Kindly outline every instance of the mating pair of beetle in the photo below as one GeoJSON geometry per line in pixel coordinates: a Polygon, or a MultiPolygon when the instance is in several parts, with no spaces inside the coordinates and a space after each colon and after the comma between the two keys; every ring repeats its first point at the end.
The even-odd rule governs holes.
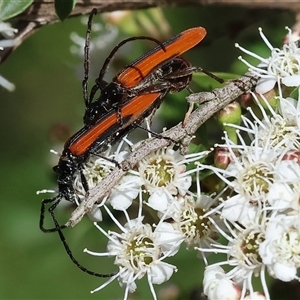
{"type": "MultiPolygon", "coordinates": [[[[141,124],[153,111],[159,107],[164,97],[168,93],[178,92],[189,86],[193,72],[202,71],[215,78],[211,73],[205,71],[201,68],[191,66],[181,55],[199,43],[206,36],[206,30],[201,27],[191,28],[162,43],[153,38],[141,36],[129,38],[123,41],[114,48],[103,64],[95,84],[88,95],[89,51],[91,28],[93,15],[97,13],[95,8],[91,13],[89,18],[84,51],[84,67],[83,94],[86,108],[83,120],[85,125],[66,142],[58,163],[54,170],[58,175],[58,195],[42,201],[39,227],[44,232],[58,232],[61,240],[70,258],[80,269],[89,274],[100,277],[109,277],[114,274],[102,274],[91,271],[83,267],[74,257],[61,231],[67,226],[59,224],[54,214],[55,209],[62,199],[75,203],[75,193],[73,185],[76,171],[80,172],[84,162],[86,162],[91,154],[98,155],[106,149],[108,145],[120,141],[122,137],[141,124]],[[107,83],[103,78],[110,62],[117,50],[126,43],[138,39],[147,39],[155,42],[159,45],[118,72],[111,82],[107,83]],[[50,204],[48,210],[56,227],[48,229],[44,227],[45,209],[50,204]],[[97,91],[101,92],[100,97],[94,100],[97,91]]],[[[86,191],[88,191],[88,186],[82,173],[81,175],[83,184],[86,191]]]]}

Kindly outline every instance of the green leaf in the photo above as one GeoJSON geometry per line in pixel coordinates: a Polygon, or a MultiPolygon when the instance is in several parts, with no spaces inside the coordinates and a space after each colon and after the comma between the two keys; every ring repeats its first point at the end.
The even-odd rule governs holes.
{"type": "Polygon", "coordinates": [[[13,17],[21,13],[27,9],[33,2],[33,0],[0,0],[0,20],[3,21],[4,21],[13,17]]]}
{"type": "Polygon", "coordinates": [[[76,3],[76,0],[55,0],[55,7],[56,13],[60,20],[62,21],[66,19],[69,16],[73,9],[76,3]]]}
{"type": "Polygon", "coordinates": [[[299,99],[299,87],[296,88],[291,92],[290,97],[297,100],[299,99]]]}

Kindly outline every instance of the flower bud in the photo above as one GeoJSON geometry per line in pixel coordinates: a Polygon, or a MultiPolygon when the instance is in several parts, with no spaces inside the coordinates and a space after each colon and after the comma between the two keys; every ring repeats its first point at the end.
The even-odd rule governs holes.
{"type": "Polygon", "coordinates": [[[227,148],[225,148],[219,147],[221,148],[217,148],[215,152],[214,161],[215,166],[217,167],[225,170],[231,161],[231,157],[229,152],[227,148]]]}
{"type": "Polygon", "coordinates": [[[236,128],[227,125],[230,124],[240,125],[241,121],[241,114],[242,116],[241,108],[240,104],[236,101],[234,101],[224,108],[224,109],[220,110],[216,116],[218,121],[222,127],[224,131],[226,131],[229,138],[232,142],[237,143],[237,141],[236,128]]]}

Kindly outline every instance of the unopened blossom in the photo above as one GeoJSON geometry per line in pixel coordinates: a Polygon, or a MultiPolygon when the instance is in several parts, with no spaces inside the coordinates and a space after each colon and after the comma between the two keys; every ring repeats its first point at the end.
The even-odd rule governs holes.
{"type": "Polygon", "coordinates": [[[208,298],[208,300],[216,300],[214,299],[223,300],[240,300],[241,292],[240,287],[227,277],[223,269],[219,266],[213,266],[211,267],[207,267],[204,273],[203,285],[204,289],[204,293],[208,298]]]}
{"type": "MultiPolygon", "coordinates": [[[[296,87],[300,85],[300,50],[293,41],[292,37],[288,39],[288,44],[283,45],[282,49],[278,48],[274,48],[270,43],[264,34],[261,28],[259,28],[259,32],[261,37],[271,52],[269,58],[264,58],[236,44],[236,46],[245,53],[259,60],[261,62],[257,67],[253,66],[246,61],[244,59],[240,58],[241,61],[245,63],[254,74],[258,75],[259,79],[255,89],[256,92],[263,94],[269,91],[274,87],[276,83],[284,85],[290,87],[296,87]]],[[[289,36],[293,35],[292,34],[291,30],[287,28],[289,36]]]]}
{"type": "Polygon", "coordinates": [[[300,193],[300,166],[298,162],[297,162],[293,158],[289,159],[285,159],[278,161],[278,170],[277,177],[281,179],[281,183],[277,184],[277,189],[273,189],[270,193],[270,197],[268,199],[269,204],[274,210],[278,211],[289,210],[285,212],[293,210],[300,211],[299,199],[300,193]],[[276,193],[276,195],[272,195],[272,193],[276,193]]]}

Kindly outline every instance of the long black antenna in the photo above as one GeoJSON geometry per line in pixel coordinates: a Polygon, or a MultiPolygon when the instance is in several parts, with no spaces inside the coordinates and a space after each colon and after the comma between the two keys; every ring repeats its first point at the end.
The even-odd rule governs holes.
{"type": "Polygon", "coordinates": [[[90,62],[89,51],[90,47],[91,31],[93,16],[97,14],[97,9],[94,8],[91,13],[88,20],[88,23],[86,35],[84,50],[84,78],[82,82],[83,94],[84,101],[86,106],[89,104],[88,87],[88,80],[89,74],[90,62]]]}

